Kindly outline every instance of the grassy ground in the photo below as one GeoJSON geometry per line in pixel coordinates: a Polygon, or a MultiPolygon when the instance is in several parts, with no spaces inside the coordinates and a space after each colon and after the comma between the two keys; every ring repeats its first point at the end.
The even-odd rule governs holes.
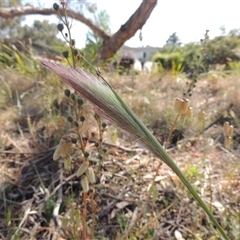
{"type": "MultiPolygon", "coordinates": [[[[64,134],[71,132],[71,124],[66,121],[67,116],[72,114],[72,110],[64,94],[65,86],[54,76],[41,70],[30,76],[13,69],[1,68],[0,117],[1,132],[0,139],[0,182],[1,186],[0,205],[0,239],[83,239],[84,234],[91,239],[220,239],[219,233],[215,230],[210,221],[172,171],[164,164],[159,165],[159,161],[151,154],[129,138],[124,132],[109,123],[102,140],[102,150],[107,149],[103,156],[103,166],[98,172],[99,150],[95,145],[101,138],[94,112],[89,103],[83,105],[82,114],[86,120],[81,131],[83,136],[89,139],[86,149],[90,154],[89,160],[96,173],[96,184],[91,185],[87,196],[83,194],[79,178],[75,175],[83,157],[77,146],[69,153],[72,163],[53,161],[52,157],[57,145],[64,134]]],[[[177,123],[168,152],[196,188],[199,194],[209,206],[230,239],[240,239],[240,161],[240,120],[240,76],[237,72],[224,77],[219,71],[199,80],[190,100],[190,105],[193,109],[193,117],[185,123],[177,123]],[[229,148],[224,147],[223,125],[226,120],[234,126],[233,142],[229,148]],[[197,116],[200,111],[206,112],[205,120],[200,123],[197,116]]],[[[125,101],[152,131],[161,143],[165,143],[174,118],[173,102],[175,98],[182,97],[191,82],[183,76],[176,77],[169,74],[154,76],[147,75],[123,76],[106,73],[106,78],[125,101]]]]}

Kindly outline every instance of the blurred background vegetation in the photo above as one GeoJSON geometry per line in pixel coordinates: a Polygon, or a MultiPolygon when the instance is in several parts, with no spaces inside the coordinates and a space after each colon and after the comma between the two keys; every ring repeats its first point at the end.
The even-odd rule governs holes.
{"type": "MultiPolygon", "coordinates": [[[[152,60],[157,63],[158,67],[155,71],[155,73],[170,71],[174,74],[184,73],[188,74],[192,72],[197,68],[200,73],[215,69],[221,65],[221,70],[233,70],[239,68],[240,52],[240,29],[234,29],[227,34],[210,39],[206,30],[205,38],[193,43],[182,44],[180,39],[176,32],[170,35],[163,47],[159,47],[157,53],[153,56],[152,60]]],[[[14,52],[13,45],[22,52],[25,47],[26,43],[30,38],[32,49],[38,53],[50,54],[54,56],[61,56],[62,51],[66,50],[66,42],[57,37],[59,32],[57,29],[56,24],[50,23],[46,20],[41,21],[35,20],[32,26],[24,25],[20,24],[26,19],[23,17],[14,17],[16,18],[1,19],[0,24],[0,38],[2,50],[0,54],[0,61],[5,62],[8,66],[15,65],[16,55],[14,58],[10,52],[10,47],[14,52]]],[[[103,41],[101,37],[97,36],[92,30],[88,30],[85,38],[86,45],[81,51],[84,57],[92,64],[96,64],[98,53],[103,41]]],[[[96,6],[88,3],[85,9],[93,18],[95,23],[108,33],[111,33],[109,14],[105,11],[99,11],[96,6]]],[[[6,7],[21,6],[21,0],[0,1],[0,7],[6,7]]],[[[82,67],[88,67],[84,61],[82,61],[82,67]]],[[[226,32],[223,27],[222,32],[226,32]]]]}
{"type": "Polygon", "coordinates": [[[159,63],[160,67],[159,69],[163,71],[166,70],[171,70],[175,72],[181,72],[188,73],[198,66],[200,67],[202,72],[207,72],[207,71],[216,69],[217,66],[222,65],[222,70],[233,70],[238,67],[239,67],[237,63],[240,59],[240,30],[232,30],[228,35],[224,36],[218,36],[211,40],[207,39],[203,39],[198,42],[200,43],[190,43],[182,45],[179,39],[175,33],[172,34],[166,42],[165,46],[159,49],[159,53],[157,53],[153,56],[153,60],[159,63]]]}

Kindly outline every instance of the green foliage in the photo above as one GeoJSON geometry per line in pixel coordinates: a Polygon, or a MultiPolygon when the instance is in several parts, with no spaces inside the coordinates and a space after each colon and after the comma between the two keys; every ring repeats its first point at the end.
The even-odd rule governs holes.
{"type": "Polygon", "coordinates": [[[175,31],[173,34],[169,36],[168,40],[166,42],[166,46],[172,46],[170,47],[180,46],[181,44],[180,40],[175,31]]]}
{"type": "MultiPolygon", "coordinates": [[[[18,30],[21,26],[21,21],[25,18],[21,17],[14,17],[16,18],[1,19],[0,22],[0,39],[3,37],[7,38],[11,37],[12,38],[17,36],[18,34],[18,30]]],[[[5,1],[0,1],[0,8],[9,7],[18,7],[22,5],[21,2],[21,0],[3,0],[5,1]]]]}
{"type": "Polygon", "coordinates": [[[58,32],[55,24],[51,24],[46,20],[43,21],[35,20],[33,26],[29,26],[25,25],[24,27],[18,27],[16,31],[16,35],[17,39],[11,38],[3,40],[4,44],[1,44],[0,61],[8,66],[20,69],[22,72],[27,73],[33,72],[34,68],[34,63],[30,59],[30,52],[37,52],[37,54],[48,54],[53,57],[60,54],[65,47],[65,42],[56,37],[58,32]],[[31,39],[30,44],[26,46],[24,40],[31,39]],[[18,39],[22,39],[24,41],[19,41],[18,39]]]}
{"type": "Polygon", "coordinates": [[[183,64],[184,60],[184,58],[183,54],[179,51],[180,52],[176,51],[174,52],[167,53],[169,52],[162,53],[156,53],[153,57],[154,62],[157,62],[159,66],[159,70],[161,71],[165,70],[172,71],[172,73],[177,73],[182,71],[183,64]]]}
{"type": "MultiPolygon", "coordinates": [[[[89,30],[86,36],[86,46],[82,51],[83,56],[91,63],[93,64],[96,63],[98,55],[99,48],[101,47],[103,39],[96,35],[93,31],[89,30]]],[[[95,12],[94,13],[94,22],[104,30],[107,32],[110,32],[110,21],[108,13],[104,10],[103,11],[95,12]]],[[[86,61],[82,61],[82,66],[89,68],[89,65],[84,62],[86,61]]]]}
{"type": "Polygon", "coordinates": [[[29,56],[28,56],[22,52],[18,51],[16,48],[7,46],[8,45],[2,44],[0,49],[4,50],[0,52],[0,63],[2,63],[10,67],[12,67],[18,69],[23,73],[29,73],[34,74],[35,66],[34,62],[29,59],[29,56]]]}
{"type": "Polygon", "coordinates": [[[56,24],[52,23],[51,22],[50,24],[48,20],[38,21],[40,20],[35,20],[33,24],[33,26],[29,26],[25,25],[24,27],[19,28],[18,33],[18,37],[21,39],[26,39],[31,38],[33,43],[39,43],[44,44],[48,46],[52,46],[59,45],[61,46],[65,44],[62,40],[57,37],[58,31],[56,24]]]}
{"type": "Polygon", "coordinates": [[[82,239],[82,231],[79,230],[79,225],[80,227],[82,219],[82,215],[79,209],[72,208],[68,217],[64,216],[62,219],[62,225],[64,237],[65,237],[68,239],[74,239],[72,240],[82,239]]]}
{"type": "Polygon", "coordinates": [[[231,68],[229,69],[234,71],[237,70],[239,71],[240,69],[240,62],[236,61],[231,61],[233,62],[228,62],[228,67],[231,68]]]}
{"type": "Polygon", "coordinates": [[[186,175],[189,179],[194,180],[196,180],[199,175],[199,171],[198,166],[194,165],[193,166],[189,166],[186,170],[186,175]]]}
{"type": "Polygon", "coordinates": [[[44,206],[43,213],[44,211],[44,214],[48,220],[51,219],[52,215],[52,213],[54,209],[56,202],[56,196],[54,195],[53,197],[49,198],[44,206]]]}
{"type": "Polygon", "coordinates": [[[174,74],[181,72],[185,72],[187,73],[195,71],[197,68],[198,73],[209,70],[216,64],[226,65],[225,70],[238,68],[236,63],[240,60],[240,38],[239,31],[233,31],[235,32],[230,32],[228,36],[220,36],[202,43],[190,43],[185,45],[181,47],[173,43],[165,45],[161,50],[153,56],[153,61],[159,63],[160,67],[157,72],[170,71],[174,74]]]}
{"type": "Polygon", "coordinates": [[[156,202],[156,200],[157,200],[159,196],[159,192],[156,187],[157,186],[153,185],[150,187],[150,191],[149,191],[152,195],[153,201],[156,202]]]}
{"type": "Polygon", "coordinates": [[[201,55],[202,49],[200,44],[190,43],[188,44],[187,44],[182,47],[184,62],[184,66],[183,71],[186,72],[192,71],[192,70],[197,68],[202,67],[201,64],[201,55]]]}
{"type": "Polygon", "coordinates": [[[204,44],[204,50],[206,62],[206,64],[227,64],[230,62],[235,61],[239,61],[240,59],[240,36],[230,35],[226,36],[223,36],[217,37],[212,40],[209,41],[204,44]]]}
{"type": "Polygon", "coordinates": [[[123,233],[126,228],[127,228],[128,224],[128,218],[126,216],[118,214],[116,217],[117,222],[120,228],[122,233],[123,233]]]}
{"type": "Polygon", "coordinates": [[[200,44],[190,43],[183,46],[181,46],[181,43],[176,33],[173,33],[168,39],[166,42],[166,45],[162,48],[158,50],[160,51],[153,56],[153,61],[158,63],[158,67],[157,72],[160,72],[169,71],[174,75],[176,75],[182,72],[192,72],[194,68],[195,69],[200,66],[201,62],[199,61],[199,57],[201,54],[201,46],[200,44]]]}

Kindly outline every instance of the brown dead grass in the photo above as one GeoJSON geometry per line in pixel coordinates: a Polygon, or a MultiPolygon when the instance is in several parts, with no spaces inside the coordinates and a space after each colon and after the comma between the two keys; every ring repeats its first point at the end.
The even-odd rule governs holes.
{"type": "MultiPolygon", "coordinates": [[[[7,106],[3,104],[0,109],[4,109],[4,114],[0,114],[1,134],[0,140],[2,144],[0,155],[1,164],[0,173],[1,191],[0,239],[11,239],[17,228],[19,232],[19,239],[30,235],[30,230],[34,239],[46,239],[51,236],[57,239],[73,239],[69,234],[77,230],[81,232],[81,224],[74,226],[71,217],[72,209],[80,209],[82,205],[79,178],[66,172],[61,186],[59,180],[59,169],[57,163],[52,161],[52,157],[56,144],[63,133],[67,131],[66,122],[59,114],[66,115],[66,105],[62,105],[62,112],[58,109],[56,114],[49,110],[54,99],[61,103],[63,87],[58,85],[52,77],[50,82],[56,84],[54,88],[47,86],[42,82],[43,89],[38,94],[47,96],[33,99],[31,94],[26,95],[23,108],[28,109],[24,124],[20,124],[22,115],[16,114],[16,102],[7,106]],[[60,211],[61,218],[68,219],[64,229],[59,229],[53,220],[52,211],[56,200],[58,187],[62,187],[63,195],[63,205],[60,211]],[[34,116],[38,111],[34,109],[34,114],[29,114],[31,108],[36,107],[42,114],[37,118],[31,118],[31,125],[27,119],[27,115],[34,116]],[[10,213],[11,222],[7,220],[10,213]],[[27,214],[28,209],[32,211],[27,214]]],[[[204,213],[198,206],[172,171],[163,163],[158,170],[154,188],[149,190],[154,178],[159,162],[154,156],[130,140],[119,130],[110,125],[104,139],[104,146],[109,150],[104,162],[104,169],[95,187],[96,193],[90,192],[89,200],[92,196],[97,206],[95,212],[97,219],[94,233],[95,239],[174,239],[178,233],[185,239],[221,239],[218,235],[204,213]]],[[[195,186],[201,196],[209,205],[217,218],[231,239],[238,239],[240,235],[239,223],[240,195],[240,168],[239,158],[240,128],[236,119],[240,119],[240,96],[238,90],[240,86],[240,79],[238,75],[231,75],[226,78],[220,77],[212,79],[201,79],[194,90],[190,102],[194,110],[193,120],[187,125],[178,127],[183,136],[176,144],[172,143],[169,153],[195,186]],[[234,144],[234,149],[225,149],[223,145],[223,133],[222,124],[226,119],[235,125],[234,144]],[[205,111],[207,115],[205,128],[221,116],[220,120],[204,132],[197,126],[196,113],[201,110],[205,111]],[[226,110],[231,103],[236,117],[235,121],[226,110]]],[[[148,125],[161,141],[165,140],[168,133],[168,129],[174,116],[172,105],[175,98],[181,97],[187,88],[188,79],[169,75],[150,77],[152,76],[138,76],[133,80],[131,76],[115,76],[110,79],[110,83],[137,114],[148,125]]],[[[86,136],[93,136],[97,131],[90,105],[86,105],[86,113],[88,119],[85,132],[86,136]]],[[[14,82],[18,79],[12,71],[5,76],[12,79],[8,89],[14,89],[14,82]]],[[[96,161],[97,153],[93,144],[89,144],[92,162],[96,161]]],[[[93,206],[89,202],[89,213],[93,206]]],[[[89,216],[89,225],[91,225],[91,216],[89,216]]],[[[23,81],[22,86],[29,86],[23,81]]],[[[20,90],[25,92],[27,87],[20,90]]]]}

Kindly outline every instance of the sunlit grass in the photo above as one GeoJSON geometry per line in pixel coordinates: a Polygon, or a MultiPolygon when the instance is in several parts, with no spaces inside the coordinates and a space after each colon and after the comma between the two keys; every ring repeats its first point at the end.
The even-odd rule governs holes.
{"type": "MultiPolygon", "coordinates": [[[[126,154],[113,148],[106,162],[106,166],[112,166],[112,160],[114,168],[109,168],[105,176],[109,180],[104,183],[105,188],[120,189],[126,184],[132,184],[132,191],[141,194],[142,201],[136,199],[134,204],[116,213],[109,224],[114,226],[110,233],[105,224],[101,227],[102,222],[97,222],[95,236],[107,237],[111,239],[121,239],[124,233],[128,239],[133,239],[136,235],[141,239],[153,239],[167,233],[158,225],[167,221],[171,212],[175,218],[180,215],[186,219],[192,219],[191,223],[185,221],[186,231],[181,231],[182,235],[193,239],[219,237],[213,229],[209,227],[210,223],[194,202],[179,180],[163,166],[159,169],[159,176],[164,178],[158,182],[157,188],[159,192],[157,201],[144,202],[147,188],[152,178],[148,180],[156,166],[156,161],[139,167],[139,163],[144,163],[145,159],[155,159],[151,154],[143,152],[126,154]],[[136,219],[131,223],[135,206],[141,207],[145,209],[144,215],[137,215],[136,219]],[[160,195],[169,190],[175,194],[176,203],[169,194],[160,195]],[[127,171],[129,166],[136,164],[135,170],[127,171]],[[128,175],[121,175],[121,171],[128,175]],[[135,180],[138,179],[135,187],[135,180]]],[[[201,136],[194,117],[191,124],[191,130],[186,126],[181,129],[184,134],[184,139],[178,143],[178,148],[171,149],[171,154],[194,185],[200,194],[204,184],[206,184],[204,197],[208,200],[210,190],[217,193],[213,198],[225,207],[225,211],[221,213],[218,205],[211,207],[218,215],[222,225],[231,239],[238,239],[240,230],[236,227],[239,222],[238,175],[239,164],[237,160],[237,153],[238,140],[236,135],[234,149],[226,150],[222,147],[223,141],[215,138],[211,141],[211,137],[223,135],[223,129],[220,123],[206,132],[201,136]],[[211,187],[206,177],[202,151],[207,148],[205,157],[210,160],[211,174],[211,187]]],[[[8,85],[5,91],[9,91],[2,103],[1,125],[4,132],[1,136],[2,149],[17,152],[31,151],[36,152],[41,151],[45,148],[55,146],[64,132],[68,130],[64,115],[68,108],[54,111],[54,100],[60,103],[65,99],[63,92],[64,88],[57,78],[49,74],[42,78],[37,90],[34,81],[28,90],[33,89],[33,93],[26,94],[21,102],[22,108],[31,109],[32,105],[42,108],[43,114],[39,120],[33,120],[31,127],[27,122],[27,114],[24,128],[18,128],[17,124],[20,117],[17,101],[13,101],[10,93],[14,91],[14,87],[19,81],[19,72],[12,70],[4,77],[8,85]],[[23,132],[13,134],[13,130],[20,130],[23,132]],[[34,144],[29,148],[29,143],[34,144]],[[33,97],[38,94],[38,98],[33,97]],[[44,130],[40,131],[44,126],[44,130]]],[[[159,130],[168,129],[174,117],[173,108],[173,100],[177,97],[181,97],[186,85],[187,79],[180,80],[176,77],[166,76],[159,81],[158,77],[142,76],[137,77],[133,86],[131,77],[125,76],[117,76],[110,79],[111,85],[116,86],[116,90],[146,124],[153,127],[156,120],[166,124],[165,126],[159,125],[159,130]]],[[[207,124],[212,122],[232,101],[235,105],[233,109],[237,119],[239,119],[238,96],[237,88],[239,81],[237,77],[233,75],[225,79],[218,79],[213,82],[205,80],[199,81],[198,86],[194,91],[191,101],[195,114],[200,109],[207,112],[207,124]]],[[[61,210],[64,218],[65,233],[58,232],[59,236],[66,236],[78,238],[81,221],[75,225],[71,223],[71,219],[81,219],[81,213],[72,211],[81,205],[81,198],[73,188],[63,202],[67,205],[61,210]]],[[[2,152],[1,157],[2,164],[1,173],[1,178],[5,177],[6,182],[10,181],[9,185],[17,186],[16,172],[20,171],[24,162],[32,161],[37,158],[27,154],[23,156],[2,152]],[[12,166],[13,160],[17,162],[12,166]]],[[[8,236],[14,234],[23,215],[21,211],[14,211],[14,202],[5,212],[3,224],[3,230],[10,226],[8,236]]],[[[111,125],[105,139],[109,141],[114,138],[116,143],[131,148],[132,142],[126,142],[127,137],[111,125]]],[[[97,131],[92,125],[92,108],[88,104],[85,110],[90,122],[84,127],[97,131]]],[[[43,215],[51,219],[51,212],[50,199],[55,201],[54,197],[49,199],[43,210],[43,215]]],[[[19,90],[20,95],[26,91],[23,86],[28,86],[30,79],[22,77],[21,84],[24,90],[19,90]]],[[[16,236],[16,240],[29,236],[26,232],[20,230],[16,236]]],[[[31,226],[30,214],[25,222],[31,226]]],[[[99,203],[99,210],[104,206],[99,203]]],[[[49,165],[51,159],[44,164],[49,165]]],[[[41,175],[42,181],[47,180],[41,175]]],[[[162,135],[168,135],[163,130],[162,135]]],[[[56,231],[51,227],[50,232],[56,231]]],[[[42,232],[37,229],[36,234],[42,232]]],[[[22,174],[28,174],[25,170],[22,174]]],[[[114,215],[114,211],[108,213],[114,215]]],[[[50,226],[50,222],[46,224],[50,226]]]]}

